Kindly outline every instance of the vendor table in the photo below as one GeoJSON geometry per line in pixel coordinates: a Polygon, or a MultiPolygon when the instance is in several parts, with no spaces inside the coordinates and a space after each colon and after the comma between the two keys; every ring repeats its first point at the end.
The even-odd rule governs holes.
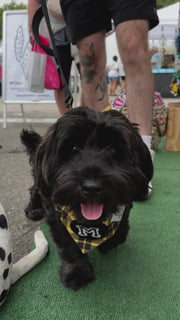
{"type": "Polygon", "coordinates": [[[159,92],[163,98],[174,98],[174,95],[171,93],[170,88],[170,83],[171,83],[174,71],[174,69],[158,69],[152,71],[154,75],[155,83],[155,91],[159,92]]]}

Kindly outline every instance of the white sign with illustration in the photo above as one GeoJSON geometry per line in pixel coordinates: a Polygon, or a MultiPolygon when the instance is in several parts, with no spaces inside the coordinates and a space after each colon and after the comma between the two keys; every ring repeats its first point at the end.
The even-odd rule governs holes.
{"type": "Polygon", "coordinates": [[[28,19],[27,10],[18,10],[16,11],[5,11],[3,14],[3,101],[6,103],[13,103],[40,102],[54,102],[54,95],[53,90],[45,90],[41,93],[36,93],[28,91],[25,86],[25,78],[29,55],[30,50],[31,46],[29,42],[28,27],[28,19]]]}

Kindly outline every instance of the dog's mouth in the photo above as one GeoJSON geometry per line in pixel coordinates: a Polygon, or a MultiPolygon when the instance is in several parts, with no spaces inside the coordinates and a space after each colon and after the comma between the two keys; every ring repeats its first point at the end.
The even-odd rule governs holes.
{"type": "Polygon", "coordinates": [[[100,218],[103,212],[103,204],[102,204],[95,202],[88,202],[86,203],[81,203],[81,210],[83,217],[87,220],[96,220],[100,218]]]}

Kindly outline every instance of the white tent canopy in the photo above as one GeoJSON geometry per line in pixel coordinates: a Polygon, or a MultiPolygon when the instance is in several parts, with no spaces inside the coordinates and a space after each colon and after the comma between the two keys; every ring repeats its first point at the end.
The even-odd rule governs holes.
{"type": "Polygon", "coordinates": [[[179,6],[179,2],[176,3],[168,6],[158,10],[159,21],[159,25],[153,29],[149,32],[149,39],[152,40],[158,40],[162,39],[170,40],[174,40],[176,33],[177,35],[178,25],[179,6]]]}
{"type": "MultiPolygon", "coordinates": [[[[13,1],[11,0],[0,0],[0,7],[4,7],[2,6],[7,5],[11,3],[13,1]]],[[[27,5],[28,4],[28,0],[14,0],[14,2],[18,5],[22,3],[22,4],[27,5]]]]}
{"type": "Polygon", "coordinates": [[[167,25],[171,25],[178,24],[179,5],[179,2],[176,3],[171,5],[170,5],[166,7],[162,8],[158,10],[157,10],[161,26],[162,24],[167,25]]]}

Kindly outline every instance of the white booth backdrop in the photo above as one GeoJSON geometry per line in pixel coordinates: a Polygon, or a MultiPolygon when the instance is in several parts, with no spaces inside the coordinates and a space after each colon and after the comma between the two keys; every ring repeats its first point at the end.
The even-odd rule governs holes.
{"type": "Polygon", "coordinates": [[[30,48],[29,38],[28,31],[28,23],[27,10],[18,10],[16,11],[5,11],[3,14],[3,67],[2,96],[4,103],[13,103],[44,102],[54,102],[54,95],[53,90],[45,90],[41,93],[36,93],[28,91],[25,87],[25,77],[26,71],[30,48]]]}

